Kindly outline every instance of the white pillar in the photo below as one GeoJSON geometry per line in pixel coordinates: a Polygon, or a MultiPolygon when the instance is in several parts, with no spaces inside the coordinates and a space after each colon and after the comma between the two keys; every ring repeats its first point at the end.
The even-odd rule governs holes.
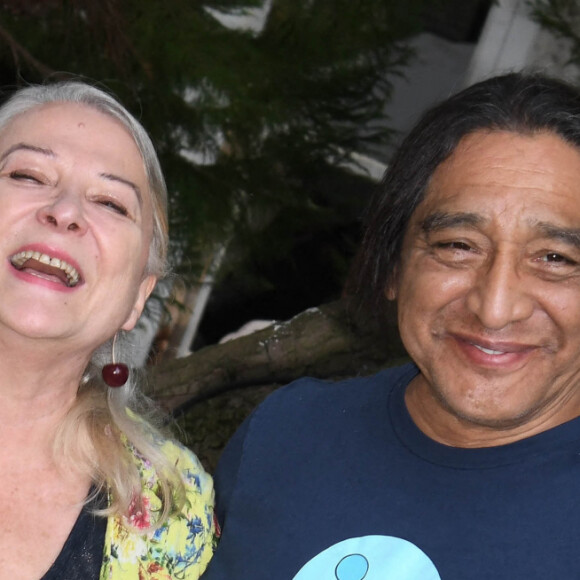
{"type": "Polygon", "coordinates": [[[465,79],[466,86],[494,75],[523,69],[533,63],[535,59],[534,49],[538,38],[542,33],[540,26],[531,19],[529,9],[525,0],[499,0],[490,10],[468,70],[465,79]]]}

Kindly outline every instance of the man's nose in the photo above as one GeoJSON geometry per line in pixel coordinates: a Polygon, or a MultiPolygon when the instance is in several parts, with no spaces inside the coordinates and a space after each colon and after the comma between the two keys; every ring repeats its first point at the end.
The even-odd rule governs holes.
{"type": "Polygon", "coordinates": [[[497,253],[489,264],[482,265],[476,274],[474,284],[467,296],[467,308],[476,315],[484,327],[497,330],[505,327],[511,323],[525,320],[532,315],[534,307],[534,301],[530,292],[530,278],[520,276],[517,256],[507,252],[505,253],[497,253]]]}
{"type": "Polygon", "coordinates": [[[62,231],[67,231],[83,233],[87,227],[82,200],[76,195],[70,192],[62,191],[48,203],[38,210],[37,216],[40,222],[62,231]]]}

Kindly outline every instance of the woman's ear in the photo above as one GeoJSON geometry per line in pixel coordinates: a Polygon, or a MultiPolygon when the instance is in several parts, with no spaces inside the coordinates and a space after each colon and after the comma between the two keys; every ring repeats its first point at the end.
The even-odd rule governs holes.
{"type": "Polygon", "coordinates": [[[127,331],[132,330],[140,317],[146,302],[149,296],[153,290],[157,281],[157,277],[153,275],[149,275],[143,279],[139,287],[134,305],[128,318],[121,328],[123,330],[127,331]]]}

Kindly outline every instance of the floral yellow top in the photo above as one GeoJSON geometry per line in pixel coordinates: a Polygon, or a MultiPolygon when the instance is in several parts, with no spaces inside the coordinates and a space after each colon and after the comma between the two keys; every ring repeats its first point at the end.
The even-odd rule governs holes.
{"type": "MultiPolygon", "coordinates": [[[[165,441],[162,446],[163,451],[181,471],[186,493],[186,501],[180,513],[170,518],[158,530],[140,535],[127,528],[127,518],[119,516],[109,518],[106,531],[103,563],[99,580],[197,580],[205,569],[213,553],[214,532],[213,507],[213,485],[211,477],[205,472],[198,459],[191,451],[172,441],[165,441]]],[[[157,486],[155,474],[148,461],[131,449],[143,481],[142,503],[145,511],[136,511],[129,518],[129,523],[136,528],[149,527],[151,515],[160,509],[161,501],[156,492],[157,486]]]]}

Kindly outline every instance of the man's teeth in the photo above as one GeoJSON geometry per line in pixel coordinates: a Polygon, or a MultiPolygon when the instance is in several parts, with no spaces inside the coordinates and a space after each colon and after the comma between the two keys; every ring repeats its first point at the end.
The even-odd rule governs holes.
{"type": "Polygon", "coordinates": [[[52,258],[46,254],[29,250],[18,253],[11,257],[10,262],[17,268],[22,268],[25,263],[31,259],[61,270],[66,274],[69,288],[77,285],[80,279],[79,273],[74,267],[63,260],[56,258],[52,258]]]}
{"type": "Polygon", "coordinates": [[[499,351],[486,348],[476,344],[472,345],[474,346],[481,351],[487,354],[492,355],[498,355],[505,354],[505,352],[503,351],[499,351]]]}

